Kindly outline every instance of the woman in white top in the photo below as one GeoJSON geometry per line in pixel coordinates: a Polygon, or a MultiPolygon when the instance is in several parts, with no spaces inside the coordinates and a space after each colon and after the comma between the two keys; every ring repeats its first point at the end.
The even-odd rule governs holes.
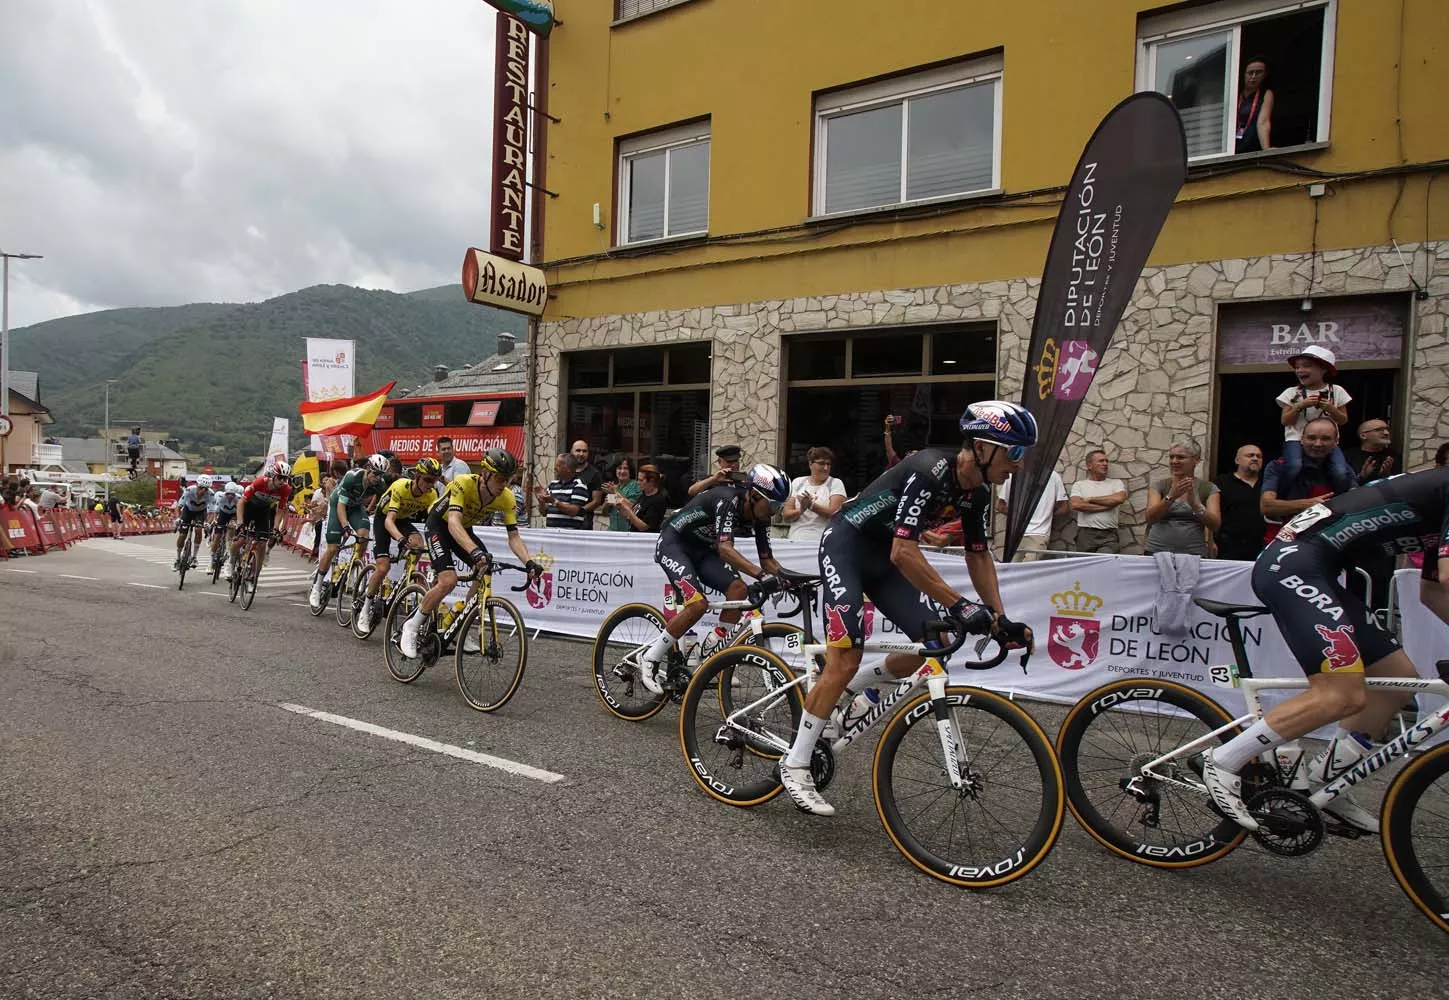
{"type": "Polygon", "coordinates": [[[782,511],[782,516],[789,524],[788,539],[819,539],[823,534],[828,520],[842,505],[847,497],[843,483],[830,475],[834,455],[829,448],[815,447],[806,454],[811,475],[794,479],[790,488],[791,495],[782,511]]]}

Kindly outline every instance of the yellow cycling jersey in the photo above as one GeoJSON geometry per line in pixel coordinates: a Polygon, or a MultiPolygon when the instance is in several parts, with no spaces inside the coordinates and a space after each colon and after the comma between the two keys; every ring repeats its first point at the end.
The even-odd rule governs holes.
{"type": "Polygon", "coordinates": [[[377,509],[384,515],[391,513],[401,520],[411,520],[422,514],[440,499],[436,487],[431,487],[419,496],[414,494],[411,480],[404,478],[393,483],[384,493],[377,509]]]}
{"type": "Polygon", "coordinates": [[[497,497],[484,501],[483,476],[478,474],[460,474],[452,481],[431,509],[433,513],[445,516],[449,511],[460,510],[466,527],[484,524],[492,513],[502,513],[505,527],[512,529],[516,527],[516,501],[511,488],[505,487],[497,497]]]}

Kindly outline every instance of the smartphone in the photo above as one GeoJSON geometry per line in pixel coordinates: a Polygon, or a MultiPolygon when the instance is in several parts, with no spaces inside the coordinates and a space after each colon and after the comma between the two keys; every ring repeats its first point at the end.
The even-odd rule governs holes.
{"type": "Polygon", "coordinates": [[[739,484],[743,484],[749,482],[749,475],[747,472],[738,470],[727,473],[727,479],[731,482],[739,484]]]}

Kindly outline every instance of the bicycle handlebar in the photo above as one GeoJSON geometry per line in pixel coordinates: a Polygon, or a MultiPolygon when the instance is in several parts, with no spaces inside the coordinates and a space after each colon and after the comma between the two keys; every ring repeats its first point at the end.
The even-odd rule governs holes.
{"type": "MultiPolygon", "coordinates": [[[[951,664],[968,670],[982,670],[991,669],[1006,661],[1012,650],[998,633],[980,636],[975,648],[977,660],[954,660],[951,664]],[[997,653],[989,659],[980,659],[980,655],[989,643],[996,643],[997,653]]],[[[955,632],[956,640],[947,647],[934,649],[922,644],[921,655],[934,657],[944,660],[966,645],[968,633],[963,630],[959,622],[953,619],[944,619],[925,625],[926,639],[948,632],[955,632]]],[[[1024,650],[1021,660],[1023,671],[1030,656],[1030,651],[1024,650]]]]}

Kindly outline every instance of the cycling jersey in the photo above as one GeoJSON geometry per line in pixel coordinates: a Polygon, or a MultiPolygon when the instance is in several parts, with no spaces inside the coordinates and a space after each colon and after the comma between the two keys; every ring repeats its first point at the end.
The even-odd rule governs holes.
{"type": "Polygon", "coordinates": [[[211,490],[203,490],[195,485],[187,486],[175,503],[182,511],[194,514],[209,512],[212,494],[211,490]]]}
{"type": "Polygon", "coordinates": [[[243,504],[250,506],[254,504],[263,504],[274,507],[280,502],[286,502],[292,494],[292,488],[290,482],[283,480],[274,486],[268,477],[259,476],[247,486],[242,499],[243,504]]]}
{"type": "MultiPolygon", "coordinates": [[[[667,519],[661,529],[661,535],[671,533],[686,542],[699,543],[714,549],[721,543],[732,544],[745,493],[744,487],[733,484],[723,484],[702,491],[667,519]]],[[[768,521],[756,521],[753,531],[758,553],[762,559],[772,555],[768,521]]]]}
{"type": "Polygon", "coordinates": [[[362,509],[367,498],[381,495],[387,487],[382,477],[376,475],[369,481],[366,469],[353,469],[346,473],[338,483],[328,499],[329,508],[334,509],[338,501],[342,500],[349,509],[362,509]]]}
{"type": "Polygon", "coordinates": [[[974,552],[987,551],[990,538],[990,489],[984,485],[968,491],[961,487],[955,471],[958,448],[934,447],[921,450],[894,465],[854,497],[847,500],[831,521],[852,526],[862,539],[885,543],[894,538],[916,540],[932,521],[953,505],[961,519],[964,548],[974,552]]]}
{"type": "Polygon", "coordinates": [[[483,490],[485,476],[470,473],[456,476],[430,508],[430,513],[440,515],[445,521],[448,511],[460,511],[466,527],[486,524],[494,513],[500,514],[507,529],[513,532],[517,526],[515,497],[510,487],[505,486],[499,494],[485,501],[483,490]]]}
{"type": "Polygon", "coordinates": [[[424,513],[440,499],[436,487],[431,487],[420,495],[414,495],[412,480],[404,478],[391,483],[380,500],[377,508],[379,515],[394,514],[397,521],[412,520],[424,513]]]}
{"type": "Polygon", "coordinates": [[[1378,480],[1301,511],[1287,523],[1255,562],[1251,581],[1256,595],[1272,612],[1288,646],[1305,673],[1358,673],[1398,649],[1400,644],[1365,612],[1362,602],[1338,581],[1342,570],[1359,562],[1403,552],[1424,553],[1423,579],[1438,580],[1438,559],[1449,557],[1449,468],[1437,468],[1378,480]]]}

